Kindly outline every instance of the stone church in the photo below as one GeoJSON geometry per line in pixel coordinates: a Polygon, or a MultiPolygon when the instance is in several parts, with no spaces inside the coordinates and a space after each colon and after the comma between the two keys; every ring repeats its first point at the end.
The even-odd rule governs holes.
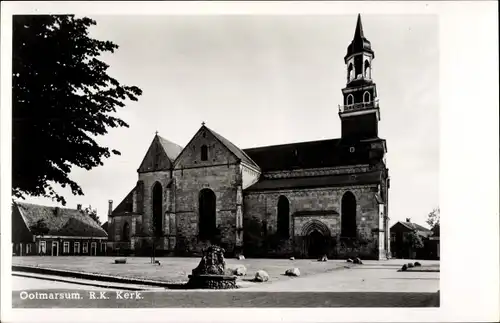
{"type": "Polygon", "coordinates": [[[204,124],[184,148],[156,134],[138,170],[138,182],[115,209],[110,200],[108,232],[111,248],[138,254],[150,252],[153,245],[158,254],[184,256],[199,255],[202,249],[213,242],[225,247],[228,256],[242,253],[248,257],[289,257],[314,258],[325,254],[332,259],[359,256],[365,259],[385,259],[390,253],[388,206],[389,176],[385,161],[386,141],[378,137],[380,114],[376,85],[372,79],[371,66],[375,56],[370,43],[364,35],[360,16],[358,16],[354,37],[344,58],[346,67],[346,86],[342,90],[344,99],[339,108],[341,123],[341,138],[242,149],[204,124]]]}

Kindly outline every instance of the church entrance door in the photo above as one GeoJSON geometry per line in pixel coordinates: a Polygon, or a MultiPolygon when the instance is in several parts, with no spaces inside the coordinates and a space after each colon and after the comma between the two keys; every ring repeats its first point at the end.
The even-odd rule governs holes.
{"type": "Polygon", "coordinates": [[[318,258],[322,256],[325,252],[325,238],[322,233],[321,233],[317,230],[313,230],[307,237],[308,250],[308,254],[309,258],[318,258]]]}

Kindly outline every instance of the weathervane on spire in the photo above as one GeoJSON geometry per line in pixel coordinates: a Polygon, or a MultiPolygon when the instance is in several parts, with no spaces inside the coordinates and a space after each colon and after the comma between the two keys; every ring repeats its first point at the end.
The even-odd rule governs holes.
{"type": "Polygon", "coordinates": [[[155,135],[158,135],[158,131],[155,131],[155,135]]]}
{"type": "Polygon", "coordinates": [[[205,126],[205,122],[203,120],[202,125],[203,126],[205,126]]]}

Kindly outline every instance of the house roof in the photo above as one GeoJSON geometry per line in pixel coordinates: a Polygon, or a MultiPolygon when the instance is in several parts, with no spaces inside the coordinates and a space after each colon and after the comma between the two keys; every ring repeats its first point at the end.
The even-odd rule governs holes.
{"type": "Polygon", "coordinates": [[[288,170],[306,168],[314,168],[343,166],[359,164],[368,164],[373,160],[370,155],[371,147],[371,143],[376,142],[386,142],[382,139],[377,138],[373,140],[353,143],[342,139],[331,139],[287,144],[246,149],[243,151],[254,161],[258,164],[263,171],[269,171],[288,170]],[[351,147],[355,148],[352,153],[351,147]]]}
{"type": "Polygon", "coordinates": [[[107,232],[108,228],[108,221],[105,222],[105,223],[101,225],[101,227],[103,230],[107,232]]]}
{"type": "Polygon", "coordinates": [[[416,223],[409,222],[403,221],[397,221],[391,228],[391,229],[397,225],[401,225],[406,228],[413,231],[414,230],[416,230],[422,232],[431,232],[433,231],[420,225],[416,223]]]}
{"type": "Polygon", "coordinates": [[[371,184],[376,184],[380,183],[381,175],[382,174],[378,171],[358,174],[346,174],[326,176],[303,177],[275,179],[265,179],[254,184],[246,189],[244,191],[258,191],[265,190],[288,189],[295,188],[318,187],[327,187],[348,185],[371,184]]]}
{"type": "Polygon", "coordinates": [[[20,202],[14,202],[14,208],[16,206],[28,228],[32,231],[39,220],[43,220],[45,223],[49,231],[46,235],[67,236],[102,237],[107,237],[107,233],[103,230],[99,224],[83,211],[75,209],[64,208],[45,206],[20,202]]]}
{"type": "Polygon", "coordinates": [[[259,165],[253,160],[248,155],[245,151],[237,147],[237,146],[227,139],[213,130],[205,126],[204,127],[210,132],[240,160],[259,169],[260,169],[259,165]]]}

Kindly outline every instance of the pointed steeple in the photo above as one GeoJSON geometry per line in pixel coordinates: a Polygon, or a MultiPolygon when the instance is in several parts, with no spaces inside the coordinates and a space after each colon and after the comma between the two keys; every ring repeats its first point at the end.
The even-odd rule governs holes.
{"type": "Polygon", "coordinates": [[[370,41],[368,41],[364,35],[364,33],[360,14],[358,14],[357,22],[355,31],[353,39],[348,47],[346,57],[345,55],[345,60],[347,63],[347,58],[355,54],[363,52],[370,53],[374,58],[374,53],[372,49],[371,50],[371,45],[370,41]]]}
{"type": "Polygon", "coordinates": [[[361,20],[361,18],[360,14],[358,14],[357,23],[355,32],[354,36],[354,40],[362,40],[364,37],[363,28],[361,20]]]}

